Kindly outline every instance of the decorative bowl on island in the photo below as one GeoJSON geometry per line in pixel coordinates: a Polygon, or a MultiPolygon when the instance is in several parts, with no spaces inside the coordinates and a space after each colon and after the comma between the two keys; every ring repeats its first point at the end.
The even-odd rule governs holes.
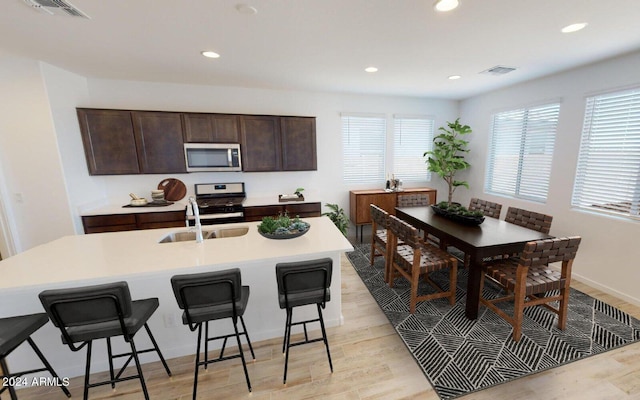
{"type": "Polygon", "coordinates": [[[304,235],[310,228],[310,224],[302,220],[298,217],[292,218],[285,214],[282,214],[276,217],[264,217],[258,227],[258,232],[263,236],[270,239],[288,239],[298,237],[304,235]]]}

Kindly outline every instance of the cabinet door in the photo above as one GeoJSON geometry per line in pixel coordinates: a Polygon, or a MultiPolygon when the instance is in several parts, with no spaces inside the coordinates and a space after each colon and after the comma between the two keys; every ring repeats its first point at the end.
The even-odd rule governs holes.
{"type": "Polygon", "coordinates": [[[130,111],[121,110],[82,109],[78,108],[77,112],[89,173],[91,175],[126,174],[136,174],[140,173],[132,120],[130,111]]]}
{"type": "Polygon", "coordinates": [[[363,224],[367,224],[371,223],[370,204],[373,204],[381,208],[390,214],[395,215],[396,198],[395,193],[368,194],[358,194],[354,197],[355,205],[354,215],[351,219],[356,225],[363,224]]]}
{"type": "Polygon", "coordinates": [[[316,217],[321,216],[321,205],[318,201],[317,203],[310,203],[294,204],[290,203],[284,205],[284,210],[290,217],[294,217],[299,216],[300,218],[309,217],[316,217]]]}
{"type": "Polygon", "coordinates": [[[137,229],[136,218],[134,214],[115,214],[111,215],[82,216],[83,227],[86,234],[93,233],[125,231],[133,230],[137,229]]]}
{"type": "Polygon", "coordinates": [[[316,145],[316,121],[314,117],[281,117],[282,141],[282,169],[288,171],[317,170],[316,145]]]}
{"type": "Polygon", "coordinates": [[[279,171],[282,169],[280,127],[280,118],[271,116],[250,116],[240,116],[241,138],[241,147],[244,172],[279,171]]]}
{"type": "Polygon", "coordinates": [[[275,217],[284,212],[284,207],[280,205],[272,205],[270,206],[253,206],[244,208],[244,217],[245,221],[261,221],[265,217],[269,216],[271,217],[275,217]]]}
{"type": "Polygon", "coordinates": [[[150,229],[176,227],[184,227],[186,216],[185,211],[171,211],[169,212],[158,212],[142,213],[136,214],[136,221],[139,229],[150,229]]]}
{"type": "Polygon", "coordinates": [[[183,142],[181,113],[161,112],[140,112],[134,111],[132,114],[140,167],[143,173],[186,173],[183,142]]]}
{"type": "Polygon", "coordinates": [[[184,113],[182,115],[184,126],[184,138],[186,142],[215,143],[239,143],[239,133],[238,118],[236,115],[218,114],[204,114],[184,113]]]}

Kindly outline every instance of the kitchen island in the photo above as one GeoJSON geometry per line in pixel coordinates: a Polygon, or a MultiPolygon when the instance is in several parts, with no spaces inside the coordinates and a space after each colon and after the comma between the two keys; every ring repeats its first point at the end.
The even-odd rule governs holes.
{"type": "MultiPolygon", "coordinates": [[[[263,238],[257,231],[258,222],[251,222],[205,226],[202,230],[248,228],[247,234],[240,236],[208,239],[201,243],[190,241],[160,243],[168,234],[187,231],[187,228],[170,228],[67,236],[0,261],[0,318],[44,311],[37,296],[43,290],[105,283],[123,280],[128,281],[133,299],[159,297],[160,307],[148,322],[166,359],[195,353],[196,335],[182,325],[181,314],[171,289],[170,277],[176,274],[196,273],[237,267],[241,269],[243,285],[250,285],[251,293],[244,317],[252,342],[283,336],[285,321],[285,311],[279,309],[275,273],[275,263],[330,257],[334,264],[331,299],[324,312],[326,325],[333,327],[342,323],[340,257],[342,252],[354,250],[350,243],[327,217],[304,218],[312,226],[305,235],[293,239],[275,240],[263,238]]],[[[72,353],[61,341],[59,332],[50,322],[34,334],[34,338],[59,375],[70,377],[83,375],[85,352],[72,353]]],[[[29,349],[19,348],[9,358],[9,365],[13,370],[30,369],[39,362],[29,349]]],[[[108,370],[104,343],[100,343],[93,353],[92,372],[108,370]]],[[[315,307],[309,307],[293,314],[295,319],[315,316],[315,307]]],[[[215,331],[233,329],[230,321],[219,321],[209,326],[215,331]]],[[[146,346],[148,342],[145,332],[135,337],[140,343],[138,347],[146,346]]],[[[142,363],[157,361],[157,356],[142,354],[142,363]]],[[[122,340],[116,340],[116,351],[126,349],[122,340]]],[[[212,341],[211,349],[220,344],[212,341]]]]}

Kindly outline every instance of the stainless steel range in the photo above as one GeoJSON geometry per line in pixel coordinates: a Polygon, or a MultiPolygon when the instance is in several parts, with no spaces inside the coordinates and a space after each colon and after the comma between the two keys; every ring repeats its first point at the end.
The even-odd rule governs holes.
{"type": "MultiPolygon", "coordinates": [[[[242,203],[246,197],[244,183],[239,182],[233,183],[221,183],[195,184],[196,203],[198,205],[201,223],[203,225],[207,225],[236,222],[240,222],[244,221],[244,212],[242,203]]],[[[195,226],[195,216],[187,214],[187,222],[189,226],[195,226]]]]}

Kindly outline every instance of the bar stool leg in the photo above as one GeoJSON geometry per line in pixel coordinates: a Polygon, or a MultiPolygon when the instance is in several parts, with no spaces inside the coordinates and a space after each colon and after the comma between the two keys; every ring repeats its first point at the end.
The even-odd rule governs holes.
{"type": "Polygon", "coordinates": [[[239,333],[237,326],[237,318],[234,318],[233,321],[234,329],[239,351],[241,358],[245,375],[246,380],[249,392],[253,391],[252,390],[252,389],[249,376],[243,351],[239,333]]]}
{"type": "Polygon", "coordinates": [[[287,328],[285,340],[286,344],[285,363],[284,371],[283,384],[286,384],[287,371],[288,367],[288,363],[290,344],[291,329],[292,315],[292,308],[287,308],[287,328]]]}
{"type": "MultiPolygon", "coordinates": [[[[0,359],[0,364],[1,372],[7,377],[10,373],[8,367],[4,358],[0,359]]],[[[8,385],[8,389],[11,399],[12,400],[17,400],[17,396],[14,387],[10,385],[9,387],[8,385]]]]}
{"type": "Polygon", "coordinates": [[[83,397],[84,400],[88,400],[89,383],[90,371],[91,352],[92,348],[92,341],[89,341],[87,345],[86,363],[85,370],[84,390],[83,397]]]}
{"type": "Polygon", "coordinates": [[[142,371],[139,359],[133,338],[129,338],[131,339],[129,341],[132,352],[136,366],[140,382],[142,387],[145,400],[149,400],[149,397],[146,385],[142,371]]]}
{"type": "Polygon", "coordinates": [[[255,356],[253,348],[251,342],[249,338],[248,333],[244,320],[242,316],[239,317],[243,328],[244,333],[246,337],[249,348],[253,359],[255,360],[255,356]]]}
{"type": "MultiPolygon", "coordinates": [[[[205,326],[204,347],[204,367],[206,371],[208,368],[208,351],[209,331],[208,327],[209,325],[208,321],[204,322],[205,326]]],[[[223,347],[224,349],[224,344],[223,347]]]]}
{"type": "MultiPolygon", "coordinates": [[[[61,382],[60,378],[49,363],[30,336],[27,340],[30,345],[36,354],[52,376],[59,382],[61,382]]],[[[61,388],[67,397],[71,397],[71,394],[66,387],[62,384],[61,388]]]]}
{"type": "Polygon", "coordinates": [[[202,324],[201,322],[198,326],[198,334],[197,345],[195,365],[194,387],[193,390],[193,400],[196,400],[197,391],[198,377],[198,370],[200,361],[200,354],[202,334],[202,324]]]}
{"type": "Polygon", "coordinates": [[[155,349],[155,350],[159,357],[168,375],[168,376],[172,376],[172,374],[167,364],[165,359],[162,354],[152,333],[146,322],[144,326],[149,337],[155,349]]]}
{"type": "Polygon", "coordinates": [[[107,343],[107,347],[109,362],[109,369],[112,389],[115,389],[115,384],[114,380],[115,378],[113,364],[112,348],[111,343],[110,337],[109,337],[107,338],[106,339],[107,343]]]}
{"type": "Polygon", "coordinates": [[[324,323],[323,316],[320,304],[317,304],[317,308],[323,337],[323,340],[325,345],[329,363],[331,372],[333,373],[332,359],[331,358],[328,341],[324,323]]]}

